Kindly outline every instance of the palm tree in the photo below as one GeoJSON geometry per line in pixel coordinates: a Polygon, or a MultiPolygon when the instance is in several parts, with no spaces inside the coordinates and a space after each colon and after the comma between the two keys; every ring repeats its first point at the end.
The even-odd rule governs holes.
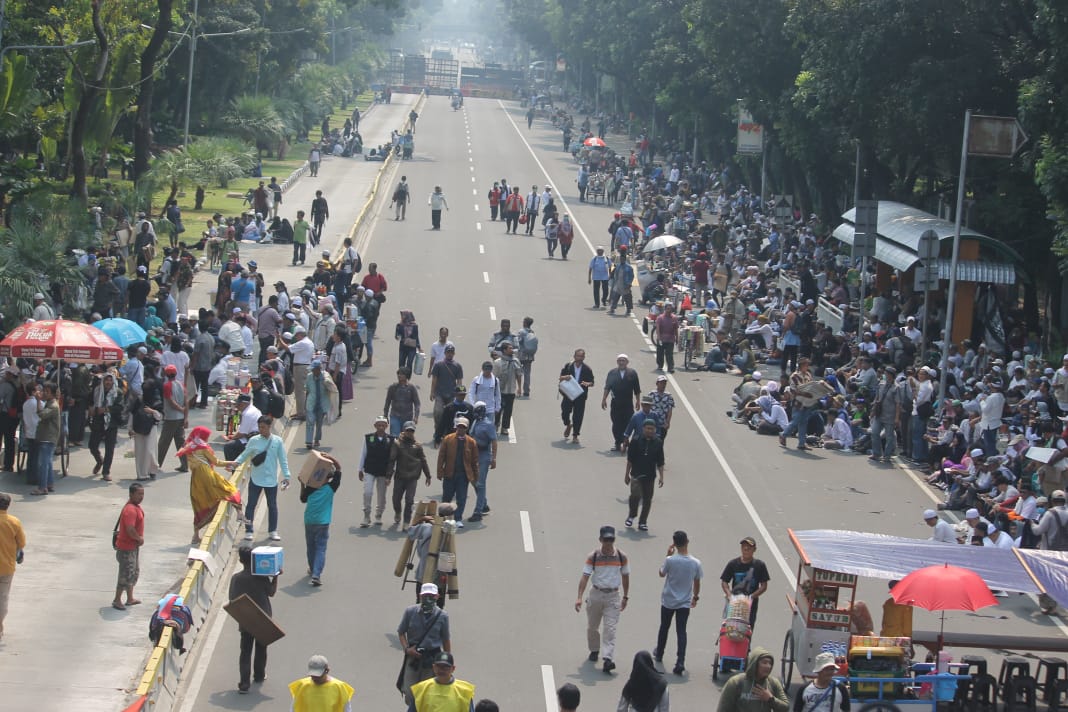
{"type": "Polygon", "coordinates": [[[65,292],[71,292],[83,283],[82,277],[68,255],[73,242],[80,247],[89,243],[83,213],[78,211],[81,224],[71,222],[73,214],[56,205],[54,210],[20,209],[13,215],[10,227],[0,230],[0,308],[15,324],[30,316],[33,308],[32,297],[36,291],[49,291],[50,285],[59,284],[65,292]]]}
{"type": "Polygon", "coordinates": [[[200,137],[187,147],[188,158],[195,166],[200,181],[214,183],[223,188],[227,187],[229,180],[248,174],[256,163],[257,158],[256,151],[251,145],[236,139],[220,137],[200,137]]]}
{"type": "Polygon", "coordinates": [[[150,185],[157,186],[169,185],[170,192],[164,204],[169,204],[177,195],[182,185],[202,180],[198,165],[190,158],[190,154],[185,149],[175,149],[162,154],[153,161],[145,178],[150,185]]]}
{"type": "Polygon", "coordinates": [[[265,96],[256,96],[245,94],[235,98],[231,105],[231,110],[222,116],[223,129],[228,133],[255,145],[258,152],[269,149],[285,134],[285,125],[274,106],[272,98],[265,96]]]}

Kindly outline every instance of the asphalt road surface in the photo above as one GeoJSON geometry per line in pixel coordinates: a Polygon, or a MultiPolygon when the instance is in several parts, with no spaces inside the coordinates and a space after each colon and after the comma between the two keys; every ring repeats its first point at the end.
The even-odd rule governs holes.
{"type": "MultiPolygon", "coordinates": [[[[358,376],[356,401],[324,436],[324,448],[347,466],[335,504],[323,587],[314,589],[305,575],[302,511],[296,486],[280,496],[281,530],[288,559],[273,610],[287,637],[271,647],[266,681],[246,696],[237,695],[237,625],[222,614],[197,644],[214,647],[197,659],[184,709],[288,709],[287,683],[304,675],[308,656],[317,653],[328,656],[333,674],[355,685],[357,709],[401,709],[403,704],[393,685],[402,655],[394,629],[414,595],[391,574],[404,538],[387,511],[385,526],[362,529],[362,486],[355,475],[362,433],[370,432],[395,369],[397,349],[392,334],[400,308],[415,311],[426,349],[442,324],[448,326],[468,383],[487,356],[486,344],[503,317],[518,329],[524,316],[533,316],[540,339],[531,398],[517,400],[510,442],[502,442],[488,488],[493,513],[459,534],[460,599],[448,602],[458,677],[477,684],[476,698],[491,697],[506,711],[556,710],[550,691],[568,680],[582,688],[583,709],[610,709],[617,701],[635,651],[654,647],[662,582],[656,574],[675,529],[686,529],[706,575],[701,600],[690,619],[686,675],[667,675],[675,709],[710,709],[719,695],[710,668],[723,611],[718,576],[743,536],[754,536],[772,577],[752,642],[779,653],[791,617],[787,601],[797,563],[786,529],[843,528],[923,538],[930,535],[919,514],[933,504],[930,494],[902,469],[870,466],[862,456],[780,449],[774,438],[759,437],[724,417],[736,376],[677,371],[668,382],[678,404],[668,442],[665,486],[656,491],[647,534],[623,528],[628,490],[623,483],[624,459],[611,451],[610,419],[597,406],[605,375],[619,352],[628,353],[646,392],[655,386],[655,355],[640,329],[641,308],[633,318],[593,310],[585,275],[593,246],[606,243],[612,208],[578,202],[574,163],[549,123],[540,121],[529,131],[516,103],[468,99],[462,111],[451,111],[446,97],[434,96],[420,112],[414,158],[395,167],[362,247],[364,262],[377,261],[390,284],[379,327],[374,368],[358,376]],[[572,609],[582,564],[604,523],[619,528],[618,544],[631,558],[630,601],[619,622],[616,674],[608,675],[586,660],[585,617],[572,609]],[[490,221],[486,192],[502,176],[525,192],[550,183],[578,228],[570,260],[549,259],[541,238],[505,235],[502,223],[490,221]],[[555,375],[577,347],[585,348],[598,382],[591,395],[580,446],[563,442],[555,375]],[[400,173],[407,175],[413,198],[406,221],[396,222],[386,204],[400,173]],[[431,231],[427,195],[440,184],[450,204],[440,231],[431,231]]],[[[1059,620],[1042,617],[1027,597],[1013,595],[995,609],[946,615],[946,629],[1060,636],[1059,620]]],[[[871,603],[877,624],[886,582],[862,581],[859,597],[871,603]]],[[[425,411],[417,435],[425,444],[430,438],[429,380],[419,376],[425,411]]],[[[917,629],[938,625],[934,614],[916,611],[917,629]]],[[[330,185],[332,203],[352,188],[341,181],[330,185]]],[[[441,497],[437,480],[418,495],[441,497]]],[[[304,457],[301,449],[290,453],[295,471],[304,457]]],[[[673,634],[664,660],[674,660],[673,634]]]]}

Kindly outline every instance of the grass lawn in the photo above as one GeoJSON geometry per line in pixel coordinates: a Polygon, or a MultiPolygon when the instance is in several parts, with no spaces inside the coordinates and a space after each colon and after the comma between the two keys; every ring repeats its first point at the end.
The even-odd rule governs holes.
{"type": "MultiPolygon", "coordinates": [[[[342,110],[336,106],[334,112],[330,115],[329,122],[331,129],[343,127],[346,120],[352,116],[353,105],[346,110],[342,110]]],[[[358,106],[362,115],[373,104],[374,96],[374,91],[368,91],[357,96],[355,102],[355,106],[358,106]]]]}

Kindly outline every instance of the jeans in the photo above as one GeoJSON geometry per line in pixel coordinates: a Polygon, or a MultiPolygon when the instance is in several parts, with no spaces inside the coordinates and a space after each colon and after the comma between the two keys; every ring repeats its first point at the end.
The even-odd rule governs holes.
{"type": "Polygon", "coordinates": [[[638,523],[643,525],[647,523],[655,488],[655,477],[649,477],[632,477],[630,487],[630,496],[628,502],[628,518],[632,519],[639,515],[639,503],[642,505],[638,523]]]}
{"type": "Polygon", "coordinates": [[[298,262],[303,265],[306,258],[306,243],[298,243],[294,242],[292,246],[293,250],[292,262],[295,266],[298,262]]]}
{"type": "Polygon", "coordinates": [[[376,329],[371,327],[367,327],[367,338],[365,342],[365,346],[367,351],[367,360],[370,361],[373,356],[373,341],[376,329]]]}
{"type": "Polygon", "coordinates": [[[669,371],[674,371],[674,352],[677,345],[673,342],[658,342],[656,345],[657,352],[656,359],[658,369],[663,369],[666,360],[667,367],[669,371]]]}
{"type": "Polygon", "coordinates": [[[441,212],[443,212],[440,209],[431,211],[432,225],[432,229],[440,229],[441,221],[441,212]]]}
{"type": "Polygon", "coordinates": [[[626,307],[626,313],[630,314],[633,308],[633,297],[631,289],[628,288],[626,291],[621,294],[616,292],[612,292],[609,305],[610,311],[614,311],[617,307],[621,299],[626,307]]]}
{"type": "Polygon", "coordinates": [[[783,432],[781,437],[786,438],[797,432],[798,442],[799,446],[805,446],[808,430],[808,425],[811,415],[815,408],[810,408],[796,407],[791,421],[787,427],[783,432]]]}
{"type": "Polygon", "coordinates": [[[250,481],[248,487],[248,500],[245,511],[246,527],[246,533],[253,533],[253,519],[261,492],[265,495],[268,509],[268,532],[277,531],[278,519],[277,497],[278,491],[278,486],[262,487],[250,481]]]}
{"type": "Polygon", "coordinates": [[[306,428],[305,443],[317,443],[321,440],[322,434],[322,427],[325,416],[325,413],[321,411],[317,413],[306,412],[305,426],[306,428]]]}
{"type": "Polygon", "coordinates": [[[443,486],[442,501],[450,504],[455,496],[456,504],[456,509],[454,519],[458,522],[462,521],[463,514],[467,499],[469,483],[465,472],[461,471],[452,477],[448,477],[442,480],[443,486]]]}
{"type": "Polygon", "coordinates": [[[592,284],[594,301],[595,308],[608,303],[609,299],[609,284],[608,280],[593,280],[592,284]]]}
{"type": "Polygon", "coordinates": [[[403,425],[406,420],[400,416],[390,415],[389,418],[389,432],[394,437],[398,437],[401,433],[403,425]]]}
{"type": "Polygon", "coordinates": [[[506,212],[504,215],[504,219],[506,223],[506,233],[511,232],[515,233],[518,227],[519,212],[506,212]]]}
{"type": "Polygon", "coordinates": [[[37,440],[37,482],[39,490],[45,490],[53,487],[54,483],[53,459],[56,447],[56,443],[52,442],[48,442],[37,440]]]}
{"type": "Polygon", "coordinates": [[[872,457],[878,458],[884,456],[888,458],[894,455],[896,451],[897,439],[895,425],[894,421],[886,422],[880,419],[875,419],[871,423],[872,457]],[[882,440],[884,433],[886,437],[886,444],[884,448],[882,440]]]}
{"type": "Polygon", "coordinates": [[[476,503],[474,509],[474,514],[482,514],[487,501],[486,492],[487,479],[491,461],[491,453],[488,449],[484,454],[480,452],[479,459],[479,477],[477,483],[475,483],[476,499],[476,503]]]}
{"type": "Polygon", "coordinates": [[[329,535],[329,524],[309,524],[305,523],[305,534],[307,553],[307,562],[313,578],[320,578],[325,564],[327,547],[329,535]]]}
{"type": "Polygon", "coordinates": [[[416,347],[408,347],[401,344],[399,347],[399,351],[398,368],[406,367],[412,370],[417,351],[416,347]]]}
{"type": "Polygon", "coordinates": [[[572,435],[577,438],[580,434],[582,425],[584,418],[584,413],[588,395],[584,394],[573,401],[563,396],[561,402],[561,414],[562,420],[565,426],[572,425],[572,435]]]}
{"type": "Polygon", "coordinates": [[[530,393],[531,373],[533,360],[521,360],[521,364],[523,375],[523,394],[525,397],[529,397],[530,393]]]}
{"type": "Polygon", "coordinates": [[[673,609],[661,606],[661,620],[654,657],[658,660],[662,659],[665,651],[669,630],[674,616],[676,625],[677,648],[676,665],[684,666],[687,643],[687,625],[690,612],[690,608],[686,607],[677,609],[673,609]]]}
{"type": "Polygon", "coordinates": [[[127,318],[140,326],[144,327],[145,321],[147,314],[147,307],[129,307],[127,314],[127,318]]]}
{"type": "Polygon", "coordinates": [[[548,256],[553,257],[556,249],[558,245],[558,238],[546,238],[548,256]]]}
{"type": "Polygon", "coordinates": [[[254,674],[254,679],[259,680],[264,679],[267,660],[267,646],[255,640],[251,633],[240,629],[239,685],[241,687],[247,689],[250,684],[250,679],[254,674]],[[253,650],[255,650],[255,661],[253,665],[253,650]]]}
{"type": "Polygon", "coordinates": [[[526,214],[527,218],[527,222],[525,228],[525,235],[532,235],[537,221],[537,212],[532,212],[528,211],[526,214]]]}
{"type": "Polygon", "coordinates": [[[989,457],[997,455],[997,448],[996,448],[998,429],[996,427],[988,430],[983,430],[981,435],[983,452],[989,457]]]}
{"type": "Polygon", "coordinates": [[[207,406],[208,392],[208,379],[211,371],[206,371],[194,370],[193,373],[194,378],[199,394],[199,406],[203,408],[207,406]]]}

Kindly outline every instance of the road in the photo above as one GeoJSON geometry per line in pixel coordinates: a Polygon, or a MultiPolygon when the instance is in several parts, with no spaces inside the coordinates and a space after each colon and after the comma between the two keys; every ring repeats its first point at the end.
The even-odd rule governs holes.
{"type": "MultiPolygon", "coordinates": [[[[511,442],[503,443],[488,486],[493,513],[459,535],[460,599],[448,602],[458,676],[478,685],[477,697],[491,697],[505,710],[556,709],[545,702],[547,690],[571,680],[582,689],[584,709],[609,709],[617,701],[634,652],[654,646],[661,584],[656,572],[675,529],[685,529],[705,569],[704,595],[690,622],[688,673],[668,678],[676,709],[707,709],[719,695],[709,671],[722,612],[717,577],[743,536],[754,536],[772,577],[753,642],[779,652],[789,623],[789,596],[797,559],[787,539],[787,527],[856,529],[921,538],[929,535],[920,512],[933,504],[930,495],[900,468],[870,467],[862,456],[788,450],[724,418],[736,376],[677,372],[668,383],[679,404],[667,444],[666,484],[655,496],[648,534],[623,529],[627,496],[623,458],[611,451],[610,423],[592,395],[581,446],[563,442],[555,375],[577,347],[585,348],[600,387],[618,352],[627,352],[647,391],[653,389],[655,362],[650,344],[640,332],[640,319],[591,310],[585,268],[596,244],[605,242],[611,208],[577,202],[574,163],[547,122],[528,131],[517,104],[468,99],[462,112],[453,112],[446,97],[431,97],[420,114],[414,161],[400,163],[390,181],[405,173],[414,195],[407,221],[396,222],[383,202],[361,244],[365,263],[375,260],[391,285],[381,319],[374,368],[358,377],[355,405],[324,435],[324,449],[347,465],[335,506],[323,588],[312,588],[304,575],[302,513],[295,487],[281,496],[281,530],[289,557],[273,610],[287,637],[271,647],[267,681],[245,697],[236,692],[237,625],[221,615],[201,641],[214,646],[199,659],[184,709],[283,709],[288,702],[286,683],[304,674],[307,657],[318,652],[329,657],[333,673],[355,685],[358,709],[401,709],[393,684],[401,656],[394,629],[412,595],[392,574],[404,534],[395,527],[360,529],[363,490],[355,475],[360,435],[370,431],[394,372],[392,328],[400,308],[414,311],[426,341],[447,325],[468,381],[477,373],[499,319],[532,316],[540,339],[531,398],[517,400],[511,442]],[[572,610],[582,561],[593,547],[602,523],[620,528],[619,545],[632,559],[630,602],[620,621],[616,673],[610,676],[586,661],[585,616],[572,610]],[[490,221],[485,192],[503,176],[523,190],[551,183],[578,227],[571,260],[548,260],[542,239],[504,234],[503,223],[490,221]],[[440,184],[450,204],[440,232],[431,231],[426,195],[440,184]]],[[[1019,634],[1059,635],[1055,622],[1040,616],[1026,597],[1012,596],[993,612],[946,614],[946,629],[995,630],[1005,615],[1019,634]]],[[[886,594],[886,582],[864,581],[859,597],[871,602],[876,615],[886,594]]],[[[916,627],[931,627],[936,617],[918,610],[916,627]]],[[[418,437],[429,440],[428,402],[418,437]]],[[[418,494],[441,496],[438,482],[418,494]]],[[[295,470],[303,459],[300,449],[291,455],[295,470]]],[[[329,186],[334,193],[350,190],[341,182],[329,186]]],[[[417,377],[427,401],[428,380],[417,377]]],[[[675,654],[672,637],[665,659],[675,654]]]]}

